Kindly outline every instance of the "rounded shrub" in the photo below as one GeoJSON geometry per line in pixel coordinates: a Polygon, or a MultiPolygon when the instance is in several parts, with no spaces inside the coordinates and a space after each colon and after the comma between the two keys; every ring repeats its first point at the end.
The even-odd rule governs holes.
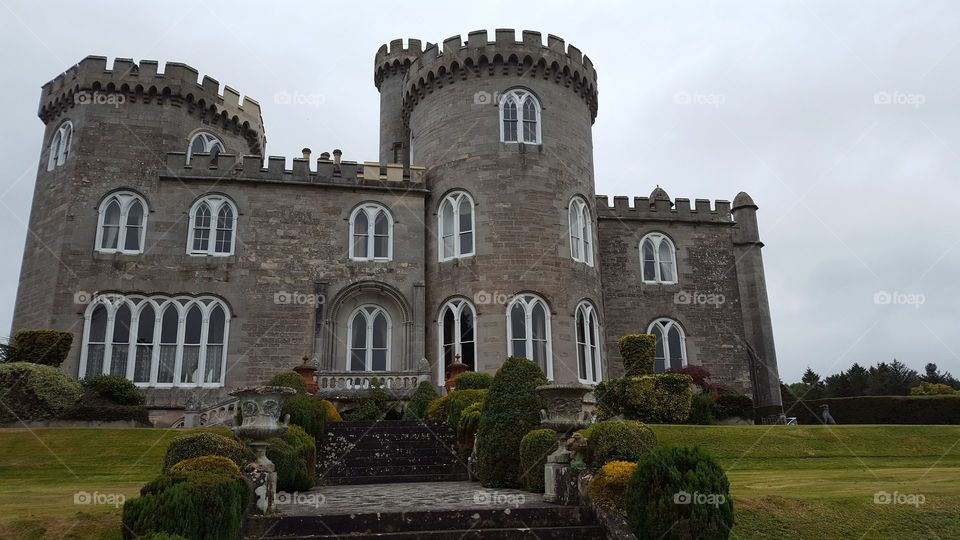
{"type": "Polygon", "coordinates": [[[74,405],[82,395],[81,385],[56,367],[24,362],[0,363],[0,394],[3,398],[4,406],[0,407],[0,422],[39,420],[55,417],[74,405]]]}
{"type": "Polygon", "coordinates": [[[449,395],[439,397],[433,400],[428,406],[425,413],[427,420],[439,422],[448,420],[448,399],[449,395]]]}
{"type": "Polygon", "coordinates": [[[217,474],[240,475],[241,472],[237,464],[228,458],[221,456],[216,456],[210,455],[191,458],[178,462],[170,468],[170,472],[174,474],[178,473],[189,474],[203,474],[212,473],[217,474]]]}
{"type": "Polygon", "coordinates": [[[291,424],[295,424],[301,427],[315,439],[322,440],[326,423],[327,408],[320,398],[304,394],[298,394],[288,398],[284,403],[281,409],[281,418],[289,414],[291,424]]]}
{"type": "Polygon", "coordinates": [[[587,491],[592,500],[601,507],[618,513],[625,516],[624,498],[630,479],[637,467],[637,463],[626,461],[611,461],[604,465],[597,473],[587,486],[587,491]]]}
{"type": "Polygon", "coordinates": [[[234,439],[211,432],[203,432],[183,436],[173,439],[167,449],[162,470],[167,471],[175,464],[188,459],[204,456],[220,456],[230,459],[242,470],[245,465],[254,459],[253,453],[242,443],[234,439]]]}
{"type": "Polygon", "coordinates": [[[538,365],[526,358],[510,357],[502,365],[495,376],[485,403],[477,435],[477,474],[484,487],[519,487],[520,460],[519,455],[520,442],[525,434],[540,424],[540,411],[545,405],[543,398],[535,392],[535,388],[547,383],[545,375],[538,365]]]}
{"type": "Polygon", "coordinates": [[[527,433],[521,440],[520,447],[520,479],[525,489],[532,492],[543,493],[545,488],[544,479],[544,470],[547,456],[553,453],[558,447],[559,442],[558,433],[551,429],[536,429],[527,433]]]}
{"type": "Polygon", "coordinates": [[[472,449],[482,413],[483,402],[475,402],[464,409],[460,415],[459,423],[455,428],[457,437],[459,450],[464,454],[469,454],[472,449]]]}
{"type": "Polygon", "coordinates": [[[326,423],[337,423],[342,422],[342,418],[340,414],[335,405],[331,402],[327,400],[322,400],[321,402],[324,409],[325,415],[325,419],[326,423]]]}
{"type": "Polygon", "coordinates": [[[6,358],[8,362],[27,362],[55,367],[59,367],[68,356],[73,340],[73,333],[46,329],[34,330],[28,328],[15,332],[7,347],[6,358]]]}
{"type": "Polygon", "coordinates": [[[310,435],[301,427],[291,423],[286,431],[281,438],[299,452],[302,459],[305,463],[311,488],[316,476],[317,454],[317,443],[315,438],[310,435]]]}
{"type": "Polygon", "coordinates": [[[449,424],[454,427],[458,426],[463,411],[468,407],[476,403],[482,403],[485,399],[489,391],[485,389],[479,389],[475,390],[457,390],[452,392],[448,395],[446,404],[449,418],[449,424]]]}
{"type": "Polygon", "coordinates": [[[426,410],[430,403],[438,397],[437,393],[432,383],[428,381],[421,381],[418,385],[407,406],[403,414],[403,419],[411,420],[424,419],[426,414],[426,410]]]}
{"type": "Polygon", "coordinates": [[[269,439],[271,444],[266,453],[268,458],[274,463],[277,475],[277,490],[292,492],[305,491],[313,487],[313,480],[309,475],[307,465],[299,449],[294,447],[281,437],[269,439]]]}
{"type": "Polygon", "coordinates": [[[639,460],[636,470],[629,481],[624,500],[630,528],[639,540],[667,538],[727,539],[734,524],[732,499],[729,493],[729,482],[722,467],[708,454],[696,448],[678,447],[659,447],[639,460]]]}
{"type": "Polygon", "coordinates": [[[657,443],[656,434],[648,427],[639,421],[607,420],[592,425],[581,432],[587,440],[587,462],[590,466],[599,468],[611,461],[636,461],[648,454],[653,450],[657,443]]]}
{"type": "Polygon", "coordinates": [[[455,379],[455,390],[466,390],[489,389],[493,382],[493,376],[484,372],[473,372],[469,371],[461,374],[455,379]]]}
{"type": "Polygon", "coordinates": [[[608,379],[598,384],[594,392],[597,400],[599,417],[603,419],[619,416],[648,423],[668,423],[675,424],[685,422],[690,414],[692,395],[692,379],[688,374],[672,373],[665,374],[632,376],[608,379]]]}
{"type": "Polygon", "coordinates": [[[294,389],[299,394],[306,394],[306,382],[300,374],[292,371],[277,373],[267,383],[268,386],[280,386],[294,389]]]}
{"type": "Polygon", "coordinates": [[[625,376],[635,376],[653,374],[655,369],[656,336],[652,334],[629,334],[622,337],[618,342],[619,349],[625,370],[625,376]]]}
{"type": "Polygon", "coordinates": [[[145,404],[145,395],[130,379],[116,375],[98,375],[81,379],[80,382],[86,393],[111,403],[119,405],[136,406],[141,406],[145,404]]]}

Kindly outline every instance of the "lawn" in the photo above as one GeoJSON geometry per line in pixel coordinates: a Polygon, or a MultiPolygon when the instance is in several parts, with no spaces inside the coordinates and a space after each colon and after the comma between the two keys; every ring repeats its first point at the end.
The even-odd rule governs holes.
{"type": "MultiPolygon", "coordinates": [[[[837,538],[960,538],[960,426],[652,426],[662,443],[700,446],[719,459],[728,472],[735,503],[737,521],[732,539],[814,538],[819,540],[837,538]],[[874,504],[874,494],[882,492],[924,496],[924,504],[874,504]]],[[[134,497],[141,485],[158,474],[166,444],[184,431],[159,429],[32,429],[0,429],[0,538],[119,538],[117,496],[134,497]],[[102,504],[76,504],[74,499],[77,494],[97,494],[102,504]]]]}

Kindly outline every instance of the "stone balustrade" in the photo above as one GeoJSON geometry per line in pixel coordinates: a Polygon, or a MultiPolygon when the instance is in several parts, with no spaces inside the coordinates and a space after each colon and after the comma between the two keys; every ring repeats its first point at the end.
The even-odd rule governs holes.
{"type": "Polygon", "coordinates": [[[378,381],[381,386],[396,397],[401,398],[410,397],[420,382],[429,380],[429,372],[362,372],[340,371],[317,372],[318,396],[329,399],[353,397],[368,390],[373,381],[378,381]]]}

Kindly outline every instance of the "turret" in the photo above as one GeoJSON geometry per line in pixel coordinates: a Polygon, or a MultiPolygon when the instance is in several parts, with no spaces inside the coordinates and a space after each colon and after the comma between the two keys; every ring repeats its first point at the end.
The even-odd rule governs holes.
{"type": "Polygon", "coordinates": [[[422,53],[420,40],[414,39],[408,40],[408,47],[404,48],[402,39],[394,39],[389,45],[382,45],[375,55],[374,82],[380,94],[380,163],[403,163],[409,166],[409,131],[404,124],[402,116],[403,100],[403,80],[409,67],[422,53]]]}

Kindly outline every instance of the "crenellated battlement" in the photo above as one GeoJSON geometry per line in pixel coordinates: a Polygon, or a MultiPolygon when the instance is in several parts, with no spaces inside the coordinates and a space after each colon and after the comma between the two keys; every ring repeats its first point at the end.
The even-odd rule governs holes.
{"type": "MultiPolygon", "coordinates": [[[[408,42],[408,46],[404,48],[402,39],[396,39],[387,44],[382,45],[375,55],[374,74],[375,85],[379,91],[382,81],[387,77],[405,74],[407,68],[421,56],[423,49],[421,40],[410,38],[408,42]]],[[[433,48],[434,44],[427,42],[426,49],[433,48]]]]}
{"type": "MultiPolygon", "coordinates": [[[[443,41],[442,45],[429,44],[409,67],[406,76],[404,102],[406,115],[425,96],[437,87],[470,77],[513,73],[527,77],[540,77],[564,85],[580,95],[590,108],[594,120],[597,113],[597,74],[591,60],[576,47],[568,44],[560,37],[548,34],[545,46],[540,32],[523,30],[518,41],[515,29],[496,29],[494,40],[489,40],[487,30],[471,31],[465,39],[458,34],[443,41]]],[[[392,46],[386,58],[393,52],[392,46]]]]}
{"type": "Polygon", "coordinates": [[[214,159],[210,154],[194,153],[188,165],[185,152],[173,152],[166,155],[166,167],[161,177],[184,179],[207,179],[215,181],[235,181],[240,182],[343,186],[415,190],[424,190],[424,168],[412,166],[406,169],[402,164],[370,162],[336,161],[320,158],[311,163],[309,159],[295,157],[292,161],[292,168],[286,168],[287,158],[280,156],[269,156],[265,168],[262,156],[221,154],[214,159]]]}
{"type": "Polygon", "coordinates": [[[651,200],[647,197],[634,197],[632,207],[630,203],[630,198],[625,196],[615,196],[611,207],[607,195],[596,195],[597,219],[645,220],[656,220],[718,223],[732,224],[733,220],[730,202],[723,200],[716,200],[711,207],[711,201],[707,199],[696,199],[692,207],[690,199],[684,198],[651,200]]]}
{"type": "Polygon", "coordinates": [[[107,98],[114,94],[121,94],[131,102],[160,103],[170,101],[185,104],[190,113],[209,117],[211,122],[218,122],[243,132],[251,143],[251,151],[260,152],[265,146],[265,134],[259,103],[248,96],[241,97],[240,93],[229,86],[224,86],[221,94],[219,81],[205,75],[201,80],[198,70],[181,63],[167,62],[162,72],[159,71],[159,61],[143,60],[137,63],[128,58],[115,58],[112,69],[107,69],[107,58],[102,56],[88,56],[43,86],[38,115],[44,123],[48,123],[71,108],[97,98],[96,93],[105,93],[107,98]]]}

